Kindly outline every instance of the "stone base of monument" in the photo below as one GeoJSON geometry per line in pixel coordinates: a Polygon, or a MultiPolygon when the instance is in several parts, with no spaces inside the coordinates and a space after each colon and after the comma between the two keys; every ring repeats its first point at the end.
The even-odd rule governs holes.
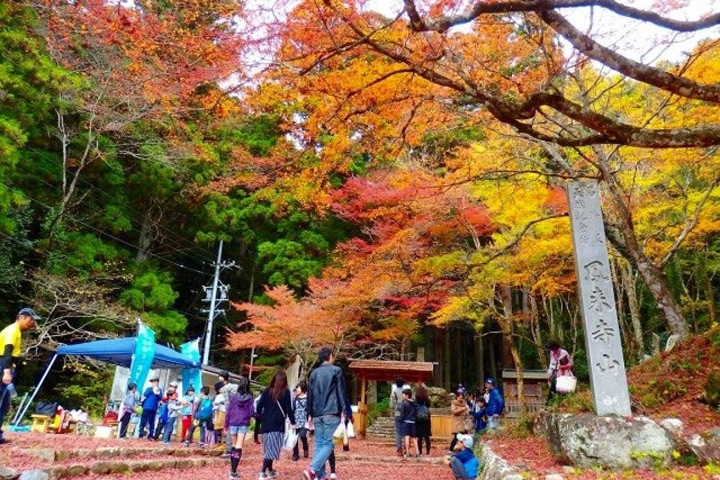
{"type": "Polygon", "coordinates": [[[561,463],[584,468],[600,467],[616,470],[623,469],[654,468],[672,463],[675,444],[670,433],[651,419],[643,417],[624,418],[620,417],[598,416],[591,414],[560,414],[544,412],[535,417],[535,433],[546,438],[553,453],[561,463]]]}

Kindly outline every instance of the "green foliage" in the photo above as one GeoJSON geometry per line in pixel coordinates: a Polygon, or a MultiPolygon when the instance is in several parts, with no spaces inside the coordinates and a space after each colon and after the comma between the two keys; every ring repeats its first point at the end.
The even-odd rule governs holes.
{"type": "Polygon", "coordinates": [[[391,415],[390,398],[384,398],[376,404],[372,404],[368,405],[368,425],[370,425],[379,417],[383,417],[391,415]]]}
{"type": "Polygon", "coordinates": [[[54,106],[58,105],[58,94],[77,85],[79,81],[59,66],[52,62],[44,47],[41,37],[35,31],[37,20],[35,10],[21,2],[3,2],[0,6],[0,231],[10,232],[14,225],[11,218],[6,215],[11,205],[18,205],[23,201],[22,195],[10,187],[10,180],[15,164],[29,153],[21,149],[32,139],[44,135],[44,125],[49,120],[54,106]]]}
{"type": "MultiPolygon", "coordinates": [[[[69,409],[81,408],[87,411],[94,417],[100,417],[104,414],[105,399],[112,386],[114,375],[114,368],[105,368],[99,371],[89,368],[85,368],[81,363],[73,367],[72,382],[62,382],[55,388],[58,395],[53,397],[53,401],[58,401],[64,408],[69,409]]],[[[64,379],[70,375],[63,375],[64,379]]]]}
{"type": "Polygon", "coordinates": [[[56,244],[56,251],[49,261],[49,267],[52,272],[58,274],[71,274],[86,279],[93,275],[115,269],[120,261],[128,257],[126,252],[90,233],[83,233],[76,231],[67,231],[61,233],[56,244]]]}
{"type": "Polygon", "coordinates": [[[156,333],[156,337],[165,341],[179,343],[183,340],[185,331],[187,327],[187,319],[179,313],[171,309],[179,294],[172,287],[172,276],[167,272],[158,272],[153,270],[143,272],[134,278],[129,288],[120,295],[120,302],[126,306],[142,313],[141,317],[156,333]]]}

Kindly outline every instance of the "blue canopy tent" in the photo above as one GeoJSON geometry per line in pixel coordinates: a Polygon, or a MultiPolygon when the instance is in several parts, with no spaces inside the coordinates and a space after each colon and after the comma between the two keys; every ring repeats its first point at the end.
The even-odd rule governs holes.
{"type": "MultiPolygon", "coordinates": [[[[76,356],[82,358],[91,359],[129,368],[136,350],[137,337],[101,340],[79,344],[61,346],[56,352],[46,367],[28,402],[20,409],[15,422],[16,426],[26,413],[27,409],[46,378],[51,368],[58,356],[76,356]]],[[[156,344],[151,368],[198,368],[200,363],[194,362],[184,355],[170,348],[156,344]]]]}
{"type": "MultiPolygon", "coordinates": [[[[61,356],[74,356],[96,360],[129,368],[132,362],[132,358],[135,352],[137,339],[133,337],[116,339],[102,340],[87,343],[61,346],[55,354],[61,356]]],[[[177,351],[156,343],[152,368],[197,368],[199,365],[177,351]]]]}

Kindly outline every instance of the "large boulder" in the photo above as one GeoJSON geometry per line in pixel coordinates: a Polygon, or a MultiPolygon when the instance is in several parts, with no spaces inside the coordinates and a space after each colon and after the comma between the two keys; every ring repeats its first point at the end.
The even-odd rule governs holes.
{"type": "Polygon", "coordinates": [[[449,408],[453,399],[453,395],[449,393],[445,390],[441,388],[437,387],[428,387],[428,396],[430,401],[430,405],[434,408],[449,408]]]}
{"type": "Polygon", "coordinates": [[[481,449],[478,456],[480,462],[483,467],[478,479],[483,480],[523,480],[524,477],[520,471],[494,452],[488,443],[484,443],[480,448],[481,449]]]}
{"type": "Polygon", "coordinates": [[[630,418],[612,417],[604,417],[588,414],[577,415],[548,413],[539,418],[537,422],[544,422],[543,427],[536,430],[544,432],[551,449],[556,457],[563,463],[585,468],[598,467],[614,469],[652,468],[671,464],[675,445],[671,434],[649,418],[641,417],[630,418]]]}
{"type": "Polygon", "coordinates": [[[9,467],[0,466],[0,480],[15,480],[20,476],[19,472],[13,469],[7,468],[9,467]]]}
{"type": "Polygon", "coordinates": [[[701,463],[706,464],[714,462],[720,462],[720,427],[714,427],[704,433],[693,435],[688,442],[690,448],[701,463]]]}
{"type": "Polygon", "coordinates": [[[48,473],[43,470],[28,470],[30,471],[25,471],[20,474],[19,480],[49,480],[50,477],[48,473]]]}

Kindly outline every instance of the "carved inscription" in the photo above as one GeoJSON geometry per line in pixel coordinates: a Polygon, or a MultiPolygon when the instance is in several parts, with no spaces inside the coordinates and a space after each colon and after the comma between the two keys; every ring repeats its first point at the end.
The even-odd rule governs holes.
{"type": "Polygon", "coordinates": [[[630,415],[630,404],[616,308],[605,238],[598,186],[596,182],[575,182],[568,186],[569,203],[580,300],[582,305],[586,346],[595,410],[600,415],[630,415]]]}

